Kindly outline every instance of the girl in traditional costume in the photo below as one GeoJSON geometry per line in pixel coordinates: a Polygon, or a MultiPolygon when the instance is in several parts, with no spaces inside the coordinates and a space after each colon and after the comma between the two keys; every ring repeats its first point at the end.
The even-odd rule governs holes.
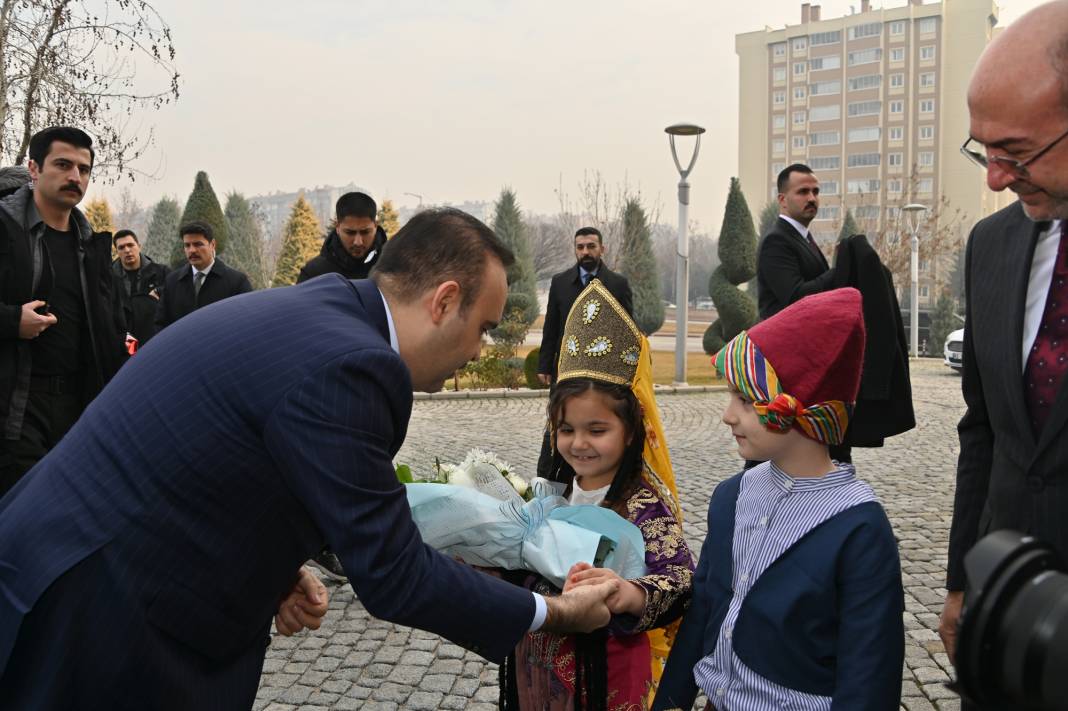
{"type": "MultiPolygon", "coordinates": [[[[648,342],[628,315],[599,280],[593,280],[575,301],[565,327],[556,383],[548,408],[554,446],[553,479],[566,485],[565,495],[571,503],[607,506],[640,528],[645,542],[646,576],[621,582],[619,592],[608,601],[615,616],[608,627],[589,634],[561,636],[540,632],[529,633],[502,667],[501,708],[525,711],[569,711],[580,709],[635,711],[647,708],[668,652],[673,629],[663,629],[681,616],[690,594],[694,561],[683,535],[673,474],[653,393],[648,342]]],[[[580,563],[571,570],[564,590],[618,577],[613,571],[580,563]]],[[[531,575],[525,583],[537,592],[550,595],[560,593],[547,580],[531,575]]]]}

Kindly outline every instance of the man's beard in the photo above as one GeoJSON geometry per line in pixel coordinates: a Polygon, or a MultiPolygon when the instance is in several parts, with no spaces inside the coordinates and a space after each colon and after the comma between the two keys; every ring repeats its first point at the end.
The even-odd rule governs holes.
{"type": "Polygon", "coordinates": [[[597,258],[587,256],[579,259],[579,265],[588,272],[594,271],[598,266],[601,261],[597,258]]]}

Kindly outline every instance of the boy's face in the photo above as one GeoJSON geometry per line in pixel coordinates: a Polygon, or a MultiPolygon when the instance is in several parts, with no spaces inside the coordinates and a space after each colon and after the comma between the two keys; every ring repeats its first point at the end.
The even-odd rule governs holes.
{"type": "Polygon", "coordinates": [[[747,460],[764,461],[773,460],[779,457],[790,442],[789,432],[782,432],[770,430],[761,423],[752,402],[730,385],[728,404],[722,416],[722,421],[730,428],[739,448],[739,454],[747,460]]]}

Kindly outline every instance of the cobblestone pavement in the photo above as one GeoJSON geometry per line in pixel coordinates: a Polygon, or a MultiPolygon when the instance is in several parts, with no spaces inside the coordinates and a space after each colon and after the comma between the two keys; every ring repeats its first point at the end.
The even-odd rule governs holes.
{"type": "MultiPolygon", "coordinates": [[[[269,649],[255,708],[273,711],[327,709],[463,709],[488,711],[497,707],[498,667],[432,634],[391,625],[369,617],[348,585],[331,587],[331,608],[321,629],[291,638],[275,636],[269,649]]],[[[959,700],[943,686],[951,669],[936,632],[944,592],[943,579],[957,449],[955,426],[963,411],[959,377],[934,360],[913,364],[914,400],[919,427],[891,440],[885,448],[854,451],[859,474],[872,484],[884,502],[900,542],[906,600],[906,663],[903,672],[903,709],[910,711],[959,709],[959,700]]],[[[489,399],[416,402],[407,441],[397,459],[427,474],[436,455],[444,461],[459,461],[470,446],[493,450],[522,473],[532,473],[537,458],[545,399],[489,399]]],[[[704,515],[713,485],[738,470],[739,461],[727,431],[718,419],[726,400],[723,393],[667,395],[660,399],[685,515],[685,530],[695,555],[705,535],[704,515]]]]}

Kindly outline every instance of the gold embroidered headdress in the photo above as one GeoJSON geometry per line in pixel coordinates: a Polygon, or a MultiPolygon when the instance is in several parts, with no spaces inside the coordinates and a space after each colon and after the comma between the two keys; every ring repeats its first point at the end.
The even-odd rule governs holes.
{"type": "MultiPolygon", "coordinates": [[[[655,485],[681,525],[682,518],[672,466],[654,393],[649,345],[647,339],[627,313],[600,280],[593,278],[573,304],[565,324],[558,365],[558,383],[573,378],[587,378],[629,386],[641,405],[646,436],[643,453],[644,464],[653,477],[655,485]]],[[[659,680],[678,624],[673,624],[667,629],[656,629],[649,632],[654,680],[659,680]]]]}

